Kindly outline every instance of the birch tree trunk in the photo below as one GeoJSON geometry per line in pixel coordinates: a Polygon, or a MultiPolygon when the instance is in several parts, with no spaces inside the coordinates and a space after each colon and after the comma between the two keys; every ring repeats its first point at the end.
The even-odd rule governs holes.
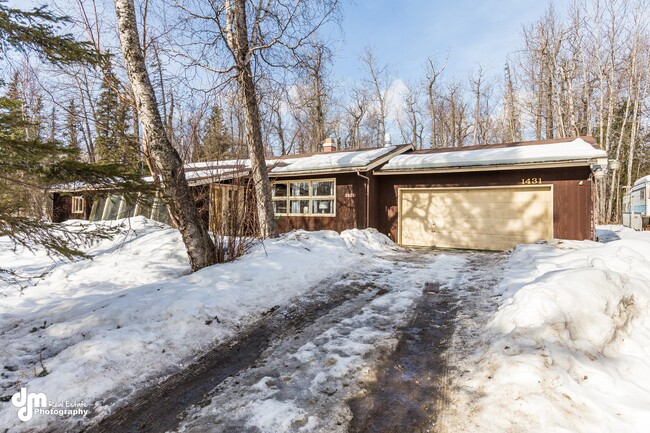
{"type": "Polygon", "coordinates": [[[246,15],[246,0],[226,0],[227,34],[227,42],[234,58],[236,69],[236,78],[239,85],[245,119],[246,140],[249,156],[251,162],[259,229],[261,238],[272,238],[278,235],[272,206],[271,189],[265,158],[259,104],[251,67],[251,54],[249,45],[246,15]]]}
{"type": "Polygon", "coordinates": [[[477,144],[478,135],[480,119],[481,88],[482,81],[483,77],[483,72],[481,67],[479,66],[478,72],[475,80],[472,80],[474,96],[475,96],[474,119],[474,124],[472,136],[472,141],[471,145],[473,146],[477,144]]]}
{"type": "Polygon", "coordinates": [[[148,73],[140,44],[133,0],[114,0],[116,10],[119,38],[127,72],[135,98],[142,125],[144,141],[152,174],[160,179],[161,190],[164,203],[168,206],[171,218],[176,221],[188,254],[192,270],[195,271],[215,263],[216,257],[214,245],[207,230],[203,225],[186,179],[181,159],[169,140],[159,113],[154,91],[148,73]]]}

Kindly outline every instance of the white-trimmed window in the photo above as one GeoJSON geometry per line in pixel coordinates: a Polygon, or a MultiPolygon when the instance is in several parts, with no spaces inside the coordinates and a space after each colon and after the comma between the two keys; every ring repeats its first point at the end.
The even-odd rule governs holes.
{"type": "Polygon", "coordinates": [[[72,199],[72,213],[77,214],[81,214],[85,213],[85,201],[83,196],[73,196],[72,199]]]}
{"type": "Polygon", "coordinates": [[[328,217],[335,216],[336,188],[336,184],[334,179],[320,179],[314,180],[281,181],[273,182],[272,189],[274,211],[275,215],[294,215],[328,217]]]}

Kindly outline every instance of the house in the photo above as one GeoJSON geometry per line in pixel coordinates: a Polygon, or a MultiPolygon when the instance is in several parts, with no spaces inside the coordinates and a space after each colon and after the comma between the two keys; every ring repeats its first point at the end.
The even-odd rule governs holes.
{"type": "Polygon", "coordinates": [[[507,249],[517,244],[551,238],[572,239],[591,239],[595,238],[593,203],[593,170],[603,170],[607,161],[606,152],[598,148],[591,137],[576,138],[418,151],[394,158],[374,174],[379,178],[378,187],[379,230],[390,235],[397,242],[404,245],[497,250],[507,249]]]}
{"type": "MultiPolygon", "coordinates": [[[[497,250],[508,249],[517,244],[551,238],[574,239],[593,239],[595,235],[593,205],[593,174],[606,168],[607,156],[590,137],[571,138],[455,148],[416,150],[410,145],[388,146],[380,148],[337,151],[332,139],[324,143],[324,153],[283,156],[267,160],[272,187],[274,211],[280,232],[296,229],[316,230],[327,229],[341,231],[346,229],[374,227],[398,243],[407,246],[497,250]]],[[[212,228],[221,227],[228,214],[250,202],[246,187],[251,172],[249,160],[186,164],[187,178],[199,201],[210,203],[205,218],[212,228]]]]}

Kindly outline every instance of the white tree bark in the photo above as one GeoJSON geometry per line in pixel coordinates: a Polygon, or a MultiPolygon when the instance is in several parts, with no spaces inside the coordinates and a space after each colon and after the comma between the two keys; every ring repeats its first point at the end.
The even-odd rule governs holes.
{"type": "Polygon", "coordinates": [[[249,46],[246,7],[246,0],[225,0],[227,22],[226,29],[226,40],[234,58],[237,80],[239,85],[243,108],[245,116],[246,141],[251,162],[259,230],[262,238],[276,237],[278,233],[272,206],[271,189],[265,157],[265,152],[262,135],[262,128],[256,87],[253,77],[251,66],[251,58],[252,54],[249,46]]]}
{"type": "Polygon", "coordinates": [[[182,161],[167,136],[158,108],[154,91],[147,71],[142,49],[140,44],[133,0],[114,0],[116,10],[119,38],[127,72],[135,98],[142,126],[145,149],[152,174],[159,179],[163,200],[169,209],[170,215],[177,225],[187,250],[192,270],[197,270],[215,263],[216,259],[214,245],[207,230],[202,223],[192,194],[185,177],[182,161]]]}

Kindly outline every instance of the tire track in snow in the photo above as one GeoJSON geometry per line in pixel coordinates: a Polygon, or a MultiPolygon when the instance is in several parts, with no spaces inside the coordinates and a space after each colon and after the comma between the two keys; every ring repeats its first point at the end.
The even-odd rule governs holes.
{"type": "MultiPolygon", "coordinates": [[[[397,329],[407,323],[427,281],[434,275],[451,280],[466,263],[465,258],[422,251],[402,251],[396,254],[388,254],[379,262],[375,261],[365,272],[358,274],[371,286],[370,292],[332,310],[297,333],[274,343],[264,354],[256,365],[225,381],[214,392],[207,406],[191,408],[179,431],[190,433],[215,433],[220,432],[257,433],[313,432],[346,433],[353,415],[347,403],[348,399],[360,393],[365,384],[376,381],[376,366],[395,349],[397,342],[397,329]]],[[[339,290],[346,290],[346,286],[357,282],[344,279],[338,282],[339,290]]]]}
{"type": "Polygon", "coordinates": [[[401,335],[395,351],[380,366],[377,381],[362,394],[349,402],[354,415],[349,428],[349,433],[371,432],[398,433],[407,432],[418,433],[431,432],[436,422],[437,415],[447,404],[450,392],[451,373],[446,357],[446,351],[450,348],[452,335],[458,330],[459,314],[469,316],[477,313],[471,311],[478,306],[477,299],[482,298],[489,285],[496,281],[493,270],[504,255],[497,253],[460,253],[469,258],[468,266],[449,283],[427,282],[410,323],[399,330],[401,335]]]}
{"type": "MultiPolygon", "coordinates": [[[[185,410],[191,406],[204,404],[210,393],[225,380],[249,368],[254,368],[262,355],[275,341],[298,333],[313,322],[337,309],[343,309],[338,314],[343,316],[352,314],[352,310],[361,308],[375,297],[381,294],[380,290],[355,274],[344,274],[325,280],[306,295],[284,306],[275,307],[267,312],[263,318],[232,339],[223,342],[183,370],[150,389],[143,391],[135,400],[84,431],[90,433],[165,432],[177,428],[185,410]]],[[[376,276],[389,271],[380,269],[375,271],[376,276]]]]}

